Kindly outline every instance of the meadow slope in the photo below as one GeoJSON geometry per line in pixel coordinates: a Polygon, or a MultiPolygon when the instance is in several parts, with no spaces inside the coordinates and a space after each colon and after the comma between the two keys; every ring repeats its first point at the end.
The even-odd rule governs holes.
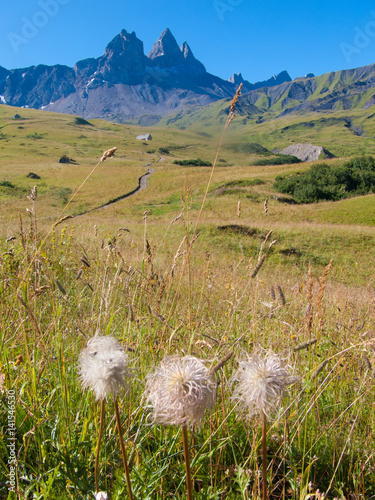
{"type": "MultiPolygon", "coordinates": [[[[319,143],[341,157],[328,161],[334,167],[353,154],[373,154],[370,125],[364,137],[356,136],[338,121],[326,127],[310,127],[310,135],[294,116],[279,129],[277,120],[259,125],[242,123],[237,116],[226,133],[199,223],[198,216],[212,171],[211,167],[179,166],[175,160],[199,159],[213,163],[219,142],[218,127],[190,130],[155,127],[146,130],[154,137],[149,143],[135,139],[144,129],[97,120],[84,124],[74,116],[0,106],[0,149],[1,257],[0,264],[1,354],[0,362],[1,422],[0,494],[1,498],[94,499],[94,472],[100,409],[90,391],[82,392],[78,365],[79,353],[94,334],[112,335],[126,348],[133,375],[129,391],[118,398],[131,469],[130,476],[135,499],[186,498],[180,428],[151,425],[143,396],[147,373],[167,355],[193,355],[203,359],[210,368],[229,351],[234,354],[216,375],[218,383],[216,406],[195,431],[190,444],[195,499],[261,499],[261,433],[258,419],[246,420],[231,398],[230,378],[244,352],[275,350],[296,378],[281,404],[271,410],[267,447],[269,497],[277,499],[375,499],[374,383],[375,351],[374,285],[375,197],[371,195],[315,204],[297,205],[275,191],[273,184],[277,175],[305,171],[311,164],[254,166],[264,155],[254,143],[270,149],[304,141],[319,143]],[[16,493],[9,491],[9,452],[6,447],[10,409],[14,390],[16,435],[16,493]],[[146,189],[101,209],[101,206],[137,188],[139,178],[151,169],[146,189]],[[105,149],[118,147],[114,157],[98,163],[105,149]],[[63,154],[75,161],[67,164],[57,162],[63,154]],[[26,177],[32,171],[41,179],[26,177]],[[17,111],[22,118],[11,119],[17,111]]],[[[114,499],[126,498],[126,483],[120,456],[109,396],[99,467],[100,488],[114,499]]]]}

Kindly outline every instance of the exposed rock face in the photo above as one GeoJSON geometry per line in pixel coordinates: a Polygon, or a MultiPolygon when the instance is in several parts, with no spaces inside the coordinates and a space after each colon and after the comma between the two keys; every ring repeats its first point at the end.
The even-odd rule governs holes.
{"type": "Polygon", "coordinates": [[[206,73],[206,69],[204,65],[194,57],[193,53],[187,42],[186,41],[181,45],[180,49],[183,55],[185,62],[184,67],[185,67],[187,71],[192,71],[196,73],[196,74],[203,73],[201,74],[206,73]]]}
{"type": "Polygon", "coordinates": [[[153,61],[156,66],[169,68],[178,66],[182,65],[184,61],[184,57],[174,37],[168,28],[163,32],[159,38],[154,44],[151,50],[148,55],[148,58],[153,61]]]}
{"type": "Polygon", "coordinates": [[[0,66],[0,82],[6,79],[6,78],[9,74],[10,72],[4,68],[0,66]]]}
{"type": "Polygon", "coordinates": [[[251,91],[259,88],[279,85],[282,83],[291,81],[291,78],[287,71],[283,71],[277,75],[275,75],[269,79],[264,81],[257,82],[253,84],[248,81],[243,79],[242,73],[233,74],[231,78],[228,81],[235,84],[238,87],[242,82],[243,86],[242,93],[251,91]]]}
{"type": "Polygon", "coordinates": [[[80,115],[85,118],[104,118],[121,122],[138,117],[144,126],[149,123],[155,124],[163,116],[171,112],[209,104],[219,99],[232,96],[235,90],[234,85],[206,72],[205,66],[195,58],[189,45],[185,41],[180,48],[170,30],[166,29],[154,45],[148,57],[145,56],[142,41],[137,38],[135,33],[123,30],[108,44],[102,57],[85,59],[77,62],[73,68],[62,66],[37,66],[9,71],[0,67],[0,103],[19,106],[24,106],[80,115]]]}
{"type": "Polygon", "coordinates": [[[95,72],[98,68],[98,60],[94,58],[89,58],[77,62],[75,66],[74,65],[74,70],[78,78],[84,79],[89,77],[95,73],[95,72]]]}
{"type": "Polygon", "coordinates": [[[238,74],[233,74],[229,79],[228,81],[234,84],[238,85],[245,82],[241,73],[236,73],[238,74]]]}
{"type": "Polygon", "coordinates": [[[97,71],[104,80],[113,83],[123,83],[127,84],[138,83],[143,76],[146,64],[146,58],[144,54],[143,42],[137,38],[135,32],[129,34],[126,30],[122,30],[106,47],[104,55],[99,59],[97,71]]]}
{"type": "Polygon", "coordinates": [[[159,38],[154,44],[148,55],[148,64],[161,68],[176,69],[182,74],[192,72],[196,74],[202,74],[207,72],[204,65],[195,58],[191,49],[186,41],[179,47],[171,31],[167,28],[163,32],[159,38]]]}
{"type": "Polygon", "coordinates": [[[7,103],[13,105],[21,107],[26,106],[37,108],[41,108],[49,104],[69,95],[75,91],[75,75],[74,70],[66,66],[57,65],[53,66],[39,65],[24,69],[18,69],[11,71],[4,82],[0,83],[0,92],[4,97],[7,103]]]}
{"type": "Polygon", "coordinates": [[[304,162],[316,161],[320,159],[327,158],[334,158],[335,156],[327,150],[321,146],[317,146],[310,143],[299,143],[295,144],[292,144],[286,148],[280,151],[278,151],[280,154],[291,155],[295,156],[304,162]]]}
{"type": "Polygon", "coordinates": [[[253,84],[244,79],[241,73],[236,73],[238,74],[233,74],[229,79],[228,81],[232,83],[238,88],[241,83],[242,85],[242,94],[248,92],[249,92],[255,88],[253,84]]]}

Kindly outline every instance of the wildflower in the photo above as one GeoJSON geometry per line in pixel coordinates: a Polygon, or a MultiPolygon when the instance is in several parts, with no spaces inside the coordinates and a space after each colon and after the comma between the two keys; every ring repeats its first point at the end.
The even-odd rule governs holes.
{"type": "Polygon", "coordinates": [[[297,380],[290,375],[287,368],[273,351],[267,351],[263,357],[259,352],[250,355],[246,353],[244,359],[240,360],[238,368],[231,378],[231,384],[238,383],[234,389],[232,398],[239,401],[241,407],[247,410],[250,417],[257,414],[267,413],[272,407],[276,407],[279,400],[285,395],[287,386],[297,380]]]}
{"type": "Polygon", "coordinates": [[[266,351],[263,356],[259,351],[250,356],[247,352],[244,359],[240,360],[238,368],[231,378],[231,384],[237,383],[232,398],[239,401],[240,407],[247,411],[249,416],[257,414],[261,415],[262,427],[262,496],[263,500],[268,499],[267,470],[267,411],[273,408],[286,392],[286,387],[290,384],[297,380],[289,374],[287,368],[276,354],[271,351],[266,351]]]}
{"type": "Polygon", "coordinates": [[[95,472],[96,500],[107,500],[107,493],[99,491],[99,463],[100,445],[104,426],[105,412],[105,403],[107,394],[111,393],[114,399],[114,405],[117,429],[119,434],[120,445],[122,453],[126,478],[128,489],[129,499],[133,500],[129,471],[119,412],[117,397],[120,387],[127,387],[127,380],[130,374],[127,365],[127,356],[122,346],[118,343],[116,339],[110,336],[96,336],[89,340],[86,348],[81,352],[80,359],[80,376],[83,388],[89,387],[94,391],[97,400],[101,400],[100,424],[95,459],[95,472]]]}
{"type": "Polygon", "coordinates": [[[175,356],[170,356],[163,359],[161,363],[148,377],[146,388],[146,395],[153,409],[153,421],[167,425],[177,425],[190,426],[201,422],[206,409],[211,410],[215,404],[217,384],[213,375],[207,368],[202,360],[192,356],[186,356],[182,358],[175,356]]]}
{"type": "Polygon", "coordinates": [[[107,500],[108,498],[108,496],[106,492],[99,491],[101,492],[97,492],[95,496],[95,500],[107,500]]]}
{"type": "Polygon", "coordinates": [[[115,399],[121,387],[126,387],[128,378],[130,374],[127,365],[127,356],[122,346],[118,343],[116,339],[110,336],[96,336],[89,340],[86,348],[81,352],[80,359],[80,376],[83,388],[91,388],[94,392],[97,400],[104,399],[108,393],[111,393],[115,399]]]}

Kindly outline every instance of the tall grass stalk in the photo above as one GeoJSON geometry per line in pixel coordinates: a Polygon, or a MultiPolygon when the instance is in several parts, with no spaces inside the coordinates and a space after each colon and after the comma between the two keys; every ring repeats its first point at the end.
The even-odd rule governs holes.
{"type": "MultiPolygon", "coordinates": [[[[188,242],[188,248],[180,274],[179,282],[177,288],[170,310],[170,312],[167,321],[168,322],[172,316],[175,304],[177,300],[183,277],[187,266],[190,261],[189,259],[191,251],[197,235],[197,231],[206,202],[208,194],[212,181],[214,173],[219,157],[225,133],[229,125],[234,118],[234,113],[237,101],[241,93],[242,83],[241,83],[234,97],[231,102],[230,110],[221,134],[218,146],[213,164],[210,173],[203,198],[190,242],[188,242]]],[[[165,334],[166,325],[163,332],[165,334]]]]}

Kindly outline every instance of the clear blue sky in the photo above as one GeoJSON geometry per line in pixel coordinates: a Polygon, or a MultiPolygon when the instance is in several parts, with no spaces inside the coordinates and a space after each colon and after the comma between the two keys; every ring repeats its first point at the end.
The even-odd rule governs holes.
{"type": "Polygon", "coordinates": [[[169,27],[179,44],[187,40],[194,54],[206,67],[208,71],[225,79],[238,72],[251,82],[267,79],[272,75],[286,69],[293,78],[312,72],[318,75],[326,72],[372,64],[375,60],[375,5],[373,1],[362,0],[318,1],[314,2],[283,0],[61,0],[1,0],[0,37],[0,65],[8,69],[25,67],[42,63],[50,65],[58,63],[73,66],[77,60],[102,55],[108,42],[122,30],[134,31],[143,42],[146,55],[165,27],[169,27]]]}

